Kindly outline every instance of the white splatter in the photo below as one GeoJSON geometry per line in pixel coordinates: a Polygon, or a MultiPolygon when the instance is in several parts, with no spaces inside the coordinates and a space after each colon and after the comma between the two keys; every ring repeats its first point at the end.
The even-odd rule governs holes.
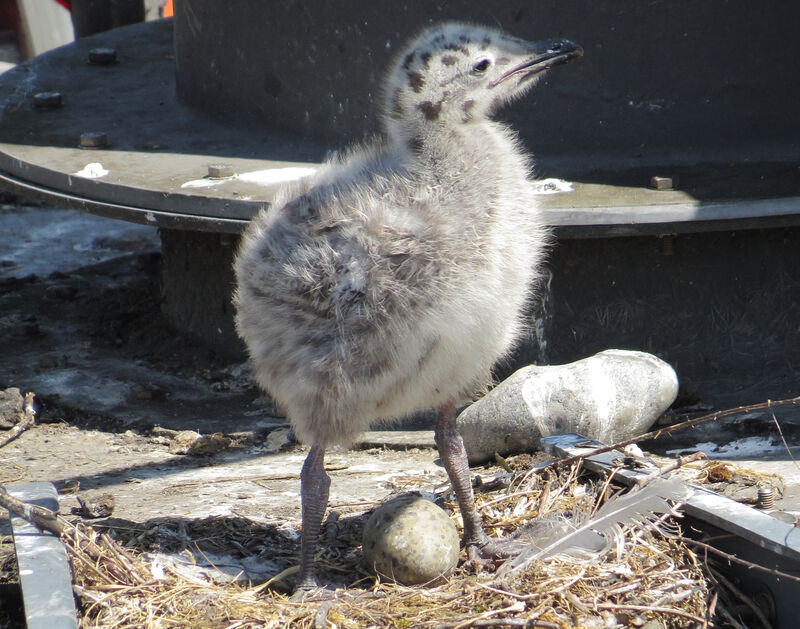
{"type": "Polygon", "coordinates": [[[546,178],[548,179],[538,180],[533,182],[534,189],[534,193],[540,195],[546,195],[570,192],[573,190],[573,183],[567,181],[555,178],[546,178]]]}
{"type": "Polygon", "coordinates": [[[316,169],[307,167],[289,167],[277,169],[269,169],[239,174],[237,178],[244,181],[261,185],[272,185],[283,182],[296,180],[313,174],[316,169]]]}
{"type": "Polygon", "coordinates": [[[181,185],[181,188],[208,188],[215,187],[231,179],[205,178],[203,179],[195,180],[191,180],[186,182],[181,185]]]}
{"type": "Polygon", "coordinates": [[[218,185],[224,181],[220,179],[212,179],[208,179],[192,180],[186,182],[181,185],[181,188],[209,188],[214,187],[218,185]]]}
{"type": "Polygon", "coordinates": [[[206,178],[188,181],[181,185],[182,188],[208,188],[218,186],[230,181],[236,180],[259,185],[268,186],[296,180],[313,174],[316,169],[308,167],[289,167],[285,168],[280,168],[268,169],[237,174],[232,177],[226,178],[206,178]]]}
{"type": "Polygon", "coordinates": [[[103,177],[110,173],[99,163],[88,163],[83,169],[73,173],[76,176],[91,179],[95,179],[103,177]]]}
{"type": "Polygon", "coordinates": [[[721,445],[711,442],[704,442],[698,443],[689,448],[681,448],[667,451],[666,455],[677,455],[689,451],[693,452],[699,450],[705,452],[709,458],[728,458],[762,456],[777,449],[770,437],[758,436],[746,437],[721,445]]]}

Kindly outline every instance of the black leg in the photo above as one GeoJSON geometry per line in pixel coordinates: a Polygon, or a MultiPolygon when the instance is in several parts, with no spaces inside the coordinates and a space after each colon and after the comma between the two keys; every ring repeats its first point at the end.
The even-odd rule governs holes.
{"type": "Polygon", "coordinates": [[[487,545],[489,540],[484,531],[475,505],[467,456],[462,437],[456,427],[455,407],[452,403],[438,409],[435,436],[437,448],[456,495],[464,524],[464,544],[472,560],[475,551],[487,545]]]}
{"type": "Polygon", "coordinates": [[[324,469],[324,458],[325,450],[324,446],[315,445],[311,447],[303,466],[301,473],[302,529],[301,537],[300,568],[296,591],[307,591],[318,587],[314,572],[314,557],[322,521],[328,503],[330,479],[324,469]]]}

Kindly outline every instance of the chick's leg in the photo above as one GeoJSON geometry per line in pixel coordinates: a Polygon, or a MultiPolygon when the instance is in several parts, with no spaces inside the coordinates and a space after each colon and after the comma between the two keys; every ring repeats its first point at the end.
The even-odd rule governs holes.
{"type": "Polygon", "coordinates": [[[477,560],[482,555],[480,551],[489,545],[489,539],[482,526],[475,504],[467,456],[462,437],[456,426],[455,405],[450,403],[439,408],[437,415],[435,438],[438,451],[456,495],[464,525],[464,545],[471,560],[477,560]]]}
{"type": "Polygon", "coordinates": [[[314,572],[314,558],[319,534],[324,514],[327,507],[329,495],[330,479],[324,469],[324,458],[325,450],[324,446],[315,445],[311,448],[302,468],[301,475],[302,525],[299,575],[296,587],[296,592],[306,592],[317,588],[318,584],[314,572]]]}

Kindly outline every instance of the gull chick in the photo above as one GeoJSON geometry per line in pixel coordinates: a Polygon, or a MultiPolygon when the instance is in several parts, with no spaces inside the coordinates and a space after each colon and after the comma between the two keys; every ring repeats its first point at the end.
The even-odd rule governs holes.
{"type": "Polygon", "coordinates": [[[386,137],[334,157],[312,176],[286,186],[267,210],[258,214],[246,230],[235,262],[237,327],[248,348],[257,383],[286,409],[296,436],[311,446],[301,472],[302,530],[298,589],[302,592],[317,587],[313,558],[331,484],[323,466],[326,447],[350,442],[376,420],[402,417],[422,409],[437,408],[436,444],[456,494],[464,522],[463,542],[471,559],[476,561],[495,554],[475,507],[464,445],[456,426],[455,408],[490,381],[491,366],[511,349],[522,329],[522,314],[540,269],[547,236],[530,179],[531,162],[508,127],[491,119],[497,110],[525,93],[547,69],[582,55],[582,48],[569,40],[525,41],[493,29],[458,23],[446,23],[426,29],[406,47],[391,66],[385,80],[382,119],[386,137]]]}

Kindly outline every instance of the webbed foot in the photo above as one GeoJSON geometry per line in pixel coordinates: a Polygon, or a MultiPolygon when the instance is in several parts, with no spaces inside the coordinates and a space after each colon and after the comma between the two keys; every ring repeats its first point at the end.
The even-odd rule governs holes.
{"type": "Polygon", "coordinates": [[[336,590],[328,587],[320,586],[315,582],[313,583],[298,584],[290,598],[293,602],[320,602],[332,600],[337,598],[344,590],[336,590]]]}
{"type": "Polygon", "coordinates": [[[487,539],[482,543],[472,543],[466,545],[467,561],[468,565],[477,571],[491,566],[496,567],[512,557],[517,555],[527,546],[526,541],[515,535],[506,538],[496,539],[487,539]]]}

